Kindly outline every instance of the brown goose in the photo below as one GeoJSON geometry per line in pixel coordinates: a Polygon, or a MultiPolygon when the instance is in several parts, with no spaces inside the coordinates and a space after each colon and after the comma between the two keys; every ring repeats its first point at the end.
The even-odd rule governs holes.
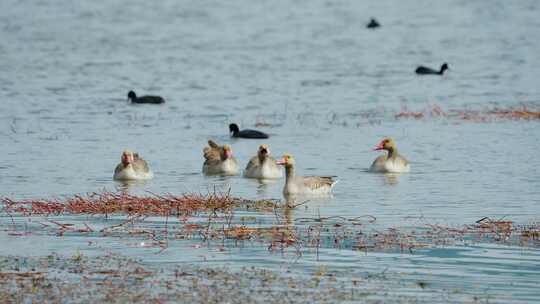
{"type": "Polygon", "coordinates": [[[268,179],[274,179],[281,178],[283,175],[281,170],[276,163],[276,162],[270,155],[268,145],[262,144],[259,148],[257,155],[252,158],[247,165],[244,171],[244,176],[249,178],[268,179]]]}
{"type": "Polygon", "coordinates": [[[286,172],[286,179],[283,191],[285,196],[293,194],[322,195],[330,193],[337,180],[335,180],[333,176],[295,176],[295,161],[291,154],[285,154],[281,160],[277,161],[277,165],[284,165],[286,172]]]}
{"type": "Polygon", "coordinates": [[[121,159],[121,163],[116,166],[113,178],[116,180],[145,180],[153,178],[153,174],[145,160],[139,157],[138,153],[135,153],[129,150],[125,150],[122,154],[121,159]]]}
{"type": "Polygon", "coordinates": [[[410,168],[409,162],[402,156],[398,153],[396,143],[390,138],[384,138],[376,147],[373,151],[386,150],[387,154],[377,157],[372,164],[370,168],[371,172],[397,173],[409,172],[410,168]]]}
{"type": "Polygon", "coordinates": [[[203,150],[205,161],[203,165],[203,173],[209,175],[236,175],[239,173],[239,169],[238,164],[236,160],[233,156],[231,147],[227,144],[220,146],[212,140],[208,140],[209,147],[205,147],[203,150]]]}

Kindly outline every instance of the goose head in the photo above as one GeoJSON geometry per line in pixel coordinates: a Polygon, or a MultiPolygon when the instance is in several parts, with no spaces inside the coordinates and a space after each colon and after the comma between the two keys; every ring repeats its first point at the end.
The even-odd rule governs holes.
{"type": "Polygon", "coordinates": [[[384,138],[374,149],[374,151],[385,150],[390,152],[395,150],[396,149],[396,145],[394,141],[390,138],[384,138]]]}
{"type": "Polygon", "coordinates": [[[270,151],[267,144],[262,144],[259,146],[258,155],[259,159],[264,160],[270,153],[270,151]]]}
{"type": "Polygon", "coordinates": [[[228,144],[224,144],[222,148],[220,152],[221,152],[220,155],[222,160],[225,160],[233,157],[232,149],[228,144]]]}
{"type": "Polygon", "coordinates": [[[121,161],[124,166],[125,167],[126,167],[134,161],[134,154],[132,151],[128,150],[124,150],[121,157],[121,161]]]}
{"type": "Polygon", "coordinates": [[[295,165],[295,161],[292,155],[288,154],[284,154],[281,160],[276,161],[276,164],[280,165],[284,165],[286,167],[292,167],[295,165]]]}

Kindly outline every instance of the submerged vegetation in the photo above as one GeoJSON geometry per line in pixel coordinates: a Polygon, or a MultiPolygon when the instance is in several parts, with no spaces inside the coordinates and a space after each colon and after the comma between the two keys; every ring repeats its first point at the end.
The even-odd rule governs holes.
{"type": "Polygon", "coordinates": [[[136,261],[123,256],[113,254],[97,258],[88,257],[79,254],[71,257],[66,257],[53,254],[47,256],[31,258],[6,256],[0,258],[0,302],[5,303],[200,303],[324,303],[347,302],[378,303],[389,301],[396,303],[428,303],[451,300],[482,304],[485,297],[446,291],[433,294],[423,288],[425,282],[392,283],[382,277],[362,276],[347,279],[343,273],[329,271],[323,267],[310,274],[300,276],[287,273],[254,268],[230,269],[223,267],[199,267],[182,264],[161,268],[136,261]],[[418,291],[418,295],[407,295],[396,293],[395,288],[405,288],[411,291],[418,291]]]}

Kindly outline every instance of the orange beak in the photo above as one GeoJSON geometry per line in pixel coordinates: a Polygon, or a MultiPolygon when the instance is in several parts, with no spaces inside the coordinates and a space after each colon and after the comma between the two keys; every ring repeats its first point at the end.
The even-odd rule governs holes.
{"type": "Polygon", "coordinates": [[[381,142],[372,150],[374,151],[383,150],[384,148],[384,144],[385,143],[381,142]]]}

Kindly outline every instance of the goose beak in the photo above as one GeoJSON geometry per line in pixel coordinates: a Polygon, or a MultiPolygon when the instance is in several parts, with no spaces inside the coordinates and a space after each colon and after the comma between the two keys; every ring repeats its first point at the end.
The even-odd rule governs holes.
{"type": "Polygon", "coordinates": [[[373,151],[377,151],[382,150],[384,149],[384,145],[382,142],[378,144],[373,150],[373,151]]]}
{"type": "Polygon", "coordinates": [[[278,160],[276,162],[277,165],[286,165],[287,161],[286,163],[286,160],[282,159],[278,160]]]}
{"type": "Polygon", "coordinates": [[[231,158],[233,156],[232,151],[228,150],[226,150],[225,153],[226,158],[231,158]]]}
{"type": "Polygon", "coordinates": [[[262,148],[264,149],[261,149],[261,154],[265,154],[264,155],[268,154],[268,150],[266,148],[262,148]]]}

